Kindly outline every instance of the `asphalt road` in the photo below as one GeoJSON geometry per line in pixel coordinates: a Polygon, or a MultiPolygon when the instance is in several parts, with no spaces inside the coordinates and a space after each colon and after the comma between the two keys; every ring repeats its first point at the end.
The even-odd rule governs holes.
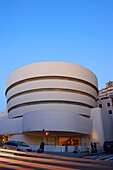
{"type": "Polygon", "coordinates": [[[113,170],[113,164],[112,160],[113,158],[113,154],[108,155],[104,154],[94,155],[86,156],[83,158],[78,157],[77,154],[69,153],[56,153],[58,154],[52,153],[54,154],[46,153],[41,154],[39,153],[32,153],[32,155],[28,154],[29,155],[16,155],[12,153],[8,153],[0,152],[0,170],[9,170],[13,169],[26,170],[45,170],[43,169],[50,170],[83,170],[81,169],[88,170],[105,170],[113,170]],[[100,159],[99,161],[99,156],[101,158],[104,156],[105,159],[105,155],[106,156],[108,160],[108,161],[100,159]],[[111,161],[109,161],[108,157],[110,158],[111,156],[111,161]],[[98,157],[98,160],[95,159],[97,159],[98,157]]]}

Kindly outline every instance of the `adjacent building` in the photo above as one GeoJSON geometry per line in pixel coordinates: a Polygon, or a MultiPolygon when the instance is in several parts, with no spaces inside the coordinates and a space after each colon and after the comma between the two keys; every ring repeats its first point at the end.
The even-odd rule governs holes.
{"type": "Polygon", "coordinates": [[[109,140],[113,140],[113,82],[111,81],[110,81],[106,83],[106,88],[103,89],[99,91],[97,103],[97,105],[100,109],[101,107],[101,112],[103,125],[104,137],[105,141],[109,140]]]}

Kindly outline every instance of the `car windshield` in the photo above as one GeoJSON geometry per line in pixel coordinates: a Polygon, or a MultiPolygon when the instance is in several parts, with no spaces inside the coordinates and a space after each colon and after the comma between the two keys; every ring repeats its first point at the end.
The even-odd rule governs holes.
{"type": "Polygon", "coordinates": [[[19,140],[18,145],[24,147],[28,147],[30,146],[25,143],[21,141],[20,142],[19,140]]]}

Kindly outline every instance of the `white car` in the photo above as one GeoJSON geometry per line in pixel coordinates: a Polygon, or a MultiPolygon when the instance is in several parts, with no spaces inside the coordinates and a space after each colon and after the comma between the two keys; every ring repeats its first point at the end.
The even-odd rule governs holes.
{"type": "Polygon", "coordinates": [[[3,148],[5,149],[9,149],[19,151],[31,152],[33,150],[29,147],[30,146],[25,143],[26,142],[20,141],[16,141],[10,140],[6,142],[5,141],[3,148]]]}

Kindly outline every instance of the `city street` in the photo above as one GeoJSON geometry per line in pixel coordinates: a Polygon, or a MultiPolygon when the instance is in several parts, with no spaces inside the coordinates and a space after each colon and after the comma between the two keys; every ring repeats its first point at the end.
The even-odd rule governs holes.
{"type": "Polygon", "coordinates": [[[26,155],[16,155],[12,153],[10,153],[0,152],[0,169],[6,170],[17,169],[21,170],[19,169],[25,170],[23,169],[32,170],[41,170],[45,169],[58,170],[83,170],[81,169],[90,170],[96,170],[94,169],[102,170],[106,169],[111,170],[113,169],[113,154],[108,155],[104,154],[102,154],[91,156],[85,156],[85,158],[82,158],[76,157],[76,154],[69,153],[65,155],[67,156],[62,155],[61,156],[59,152],[59,155],[46,153],[42,154],[38,153],[30,153],[26,155]]]}
{"type": "Polygon", "coordinates": [[[103,154],[90,155],[83,157],[85,158],[95,160],[102,160],[108,162],[113,162],[113,153],[105,154],[107,153],[101,153],[103,154]]]}

